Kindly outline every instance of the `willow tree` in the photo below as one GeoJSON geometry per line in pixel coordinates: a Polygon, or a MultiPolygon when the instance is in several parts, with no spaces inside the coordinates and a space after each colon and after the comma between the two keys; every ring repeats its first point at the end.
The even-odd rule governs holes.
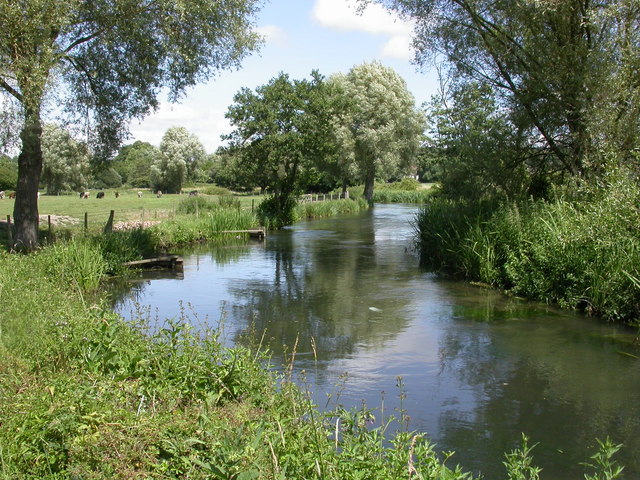
{"type": "Polygon", "coordinates": [[[223,69],[237,67],[244,56],[257,46],[259,39],[252,29],[252,20],[257,10],[258,0],[41,0],[0,0],[0,90],[19,106],[22,116],[19,175],[14,213],[16,229],[15,241],[18,248],[31,249],[37,245],[38,215],[37,192],[42,166],[42,113],[47,99],[55,92],[55,106],[60,113],[87,126],[89,143],[95,155],[105,157],[124,139],[129,119],[142,117],[158,106],[158,94],[166,89],[171,100],[176,100],[185,89],[223,69]]]}
{"type": "Polygon", "coordinates": [[[345,100],[342,111],[334,117],[336,138],[340,151],[339,160],[345,173],[353,168],[364,184],[364,198],[372,203],[375,179],[387,180],[396,175],[405,167],[416,161],[417,153],[425,126],[425,116],[416,108],[414,98],[407,88],[406,83],[394,70],[377,62],[371,62],[353,67],[346,75],[340,74],[332,76],[331,80],[338,88],[339,93],[345,100]]]}
{"type": "Polygon", "coordinates": [[[433,59],[446,60],[457,83],[485,83],[495,92],[505,115],[509,117],[515,129],[527,137],[531,150],[520,159],[549,176],[556,172],[563,176],[590,176],[599,172],[603,143],[616,143],[627,151],[624,155],[629,156],[640,135],[637,100],[640,90],[640,28],[640,2],[636,0],[613,0],[602,2],[587,0],[533,0],[511,1],[477,0],[376,0],[411,18],[415,26],[414,43],[418,64],[429,64],[433,59]],[[605,139],[610,133],[619,139],[605,139]]]}
{"type": "Polygon", "coordinates": [[[185,181],[195,181],[197,170],[206,157],[206,150],[196,135],[191,133],[184,127],[175,126],[168,129],[163,136],[160,145],[161,155],[157,157],[151,168],[151,179],[154,189],[172,193],[179,193],[185,181]]]}

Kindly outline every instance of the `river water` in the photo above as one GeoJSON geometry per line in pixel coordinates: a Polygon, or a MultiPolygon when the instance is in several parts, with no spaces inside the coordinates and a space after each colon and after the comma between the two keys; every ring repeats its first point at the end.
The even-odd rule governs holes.
{"type": "Polygon", "coordinates": [[[391,415],[408,414],[409,429],[424,431],[437,445],[437,450],[457,452],[449,461],[488,479],[505,478],[504,453],[518,447],[522,432],[538,445],[534,450],[534,462],[543,469],[542,480],[583,479],[584,463],[595,451],[596,437],[625,444],[616,458],[626,466],[624,479],[640,479],[640,348],[632,343],[636,333],[551,307],[505,296],[498,292],[444,279],[420,269],[413,243],[412,221],[418,209],[405,205],[380,205],[360,215],[305,222],[267,236],[267,241],[215,248],[200,246],[184,252],[183,275],[147,273],[116,295],[115,310],[125,317],[147,316],[156,327],[167,318],[185,317],[198,328],[222,326],[226,344],[259,344],[270,349],[276,369],[288,363],[295,346],[294,371],[299,382],[310,389],[318,406],[361,407],[363,400],[379,421],[391,415]]]}

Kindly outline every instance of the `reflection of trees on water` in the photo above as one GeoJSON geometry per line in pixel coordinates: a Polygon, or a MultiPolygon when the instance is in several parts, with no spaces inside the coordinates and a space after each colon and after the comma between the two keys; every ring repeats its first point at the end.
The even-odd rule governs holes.
{"type": "Polygon", "coordinates": [[[220,240],[214,244],[210,243],[205,243],[193,245],[186,251],[185,256],[193,257],[200,258],[198,257],[212,258],[219,265],[227,265],[238,261],[249,253],[251,249],[255,247],[256,240],[251,240],[248,244],[246,239],[239,239],[230,237],[224,241],[220,240]]]}
{"type": "MultiPolygon", "coordinates": [[[[108,283],[107,288],[112,308],[127,306],[132,310],[143,299],[145,289],[152,281],[165,279],[174,280],[184,280],[184,271],[180,269],[149,269],[151,270],[129,271],[126,276],[113,278],[108,283]]],[[[224,242],[220,242],[214,249],[211,243],[198,244],[190,246],[185,255],[193,259],[198,264],[201,258],[212,259],[219,265],[227,265],[237,261],[248,254],[252,246],[245,240],[231,238],[224,242]]],[[[183,255],[179,250],[176,254],[183,255]]]]}
{"type": "Polygon", "coordinates": [[[298,232],[283,232],[271,238],[267,248],[273,267],[273,278],[269,280],[248,280],[246,284],[229,290],[236,299],[232,314],[236,322],[244,324],[239,337],[252,328],[259,337],[263,332],[276,359],[292,349],[297,340],[297,359],[302,362],[306,360],[322,362],[351,355],[359,348],[377,348],[405,327],[408,321],[400,312],[409,300],[396,297],[385,290],[383,277],[390,274],[387,267],[382,268],[375,261],[375,240],[372,218],[362,219],[332,223],[330,231],[310,230],[298,232]]]}
{"type": "Polygon", "coordinates": [[[442,374],[455,378],[470,390],[474,401],[462,408],[455,404],[443,410],[439,422],[440,434],[439,447],[459,450],[460,460],[470,468],[482,467],[487,478],[503,476],[504,468],[501,464],[503,453],[515,448],[523,431],[531,438],[531,443],[540,443],[534,452],[535,462],[544,469],[546,479],[581,478],[585,469],[580,465],[594,453],[595,439],[609,436],[617,443],[624,443],[626,448],[616,456],[629,473],[640,474],[640,379],[637,361],[617,354],[618,345],[601,335],[598,328],[590,329],[586,318],[582,327],[570,328],[560,314],[537,309],[530,304],[517,308],[515,302],[495,302],[495,315],[491,314],[494,299],[489,295],[485,304],[476,302],[471,313],[462,306],[457,307],[458,318],[463,318],[442,339],[440,349],[442,374]],[[463,458],[465,452],[480,452],[477,458],[463,458]],[[468,321],[483,317],[490,323],[468,321]],[[538,317],[533,321],[526,319],[537,312],[538,317]],[[510,309],[509,316],[503,314],[510,309]]]}

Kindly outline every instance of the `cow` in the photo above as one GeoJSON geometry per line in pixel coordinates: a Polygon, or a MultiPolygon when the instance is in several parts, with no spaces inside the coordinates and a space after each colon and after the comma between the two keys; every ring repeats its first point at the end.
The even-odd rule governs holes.
{"type": "Polygon", "coordinates": [[[98,192],[96,196],[97,199],[100,199],[104,198],[105,194],[105,193],[101,191],[102,192],[98,192]]]}
{"type": "Polygon", "coordinates": [[[137,194],[138,198],[142,198],[143,193],[142,191],[138,191],[137,194]]]}
{"type": "Polygon", "coordinates": [[[114,193],[115,198],[119,198],[119,192],[117,191],[115,192],[114,193]]]}
{"type": "Polygon", "coordinates": [[[5,196],[5,192],[4,191],[0,191],[0,201],[2,198],[3,200],[5,196]]]}
{"type": "Polygon", "coordinates": [[[82,191],[84,192],[80,192],[79,197],[80,195],[80,199],[88,199],[89,197],[89,192],[87,191],[82,191]]]}
{"type": "Polygon", "coordinates": [[[16,194],[15,192],[11,192],[9,195],[9,199],[14,199],[16,198],[16,194]]]}
{"type": "Polygon", "coordinates": [[[198,191],[196,190],[192,190],[194,191],[190,191],[189,194],[190,197],[196,196],[198,195],[198,191]]]}
{"type": "Polygon", "coordinates": [[[161,190],[158,190],[156,196],[157,194],[157,198],[161,198],[163,194],[161,190]]]}

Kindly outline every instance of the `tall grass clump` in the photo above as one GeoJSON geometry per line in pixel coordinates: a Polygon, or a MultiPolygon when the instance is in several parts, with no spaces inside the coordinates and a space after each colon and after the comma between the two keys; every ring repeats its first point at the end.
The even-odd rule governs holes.
{"type": "Polygon", "coordinates": [[[176,209],[176,213],[180,214],[189,215],[204,213],[217,210],[220,206],[215,201],[199,195],[190,196],[180,201],[176,209]]]}
{"type": "Polygon", "coordinates": [[[67,241],[55,243],[50,247],[42,251],[39,255],[47,257],[45,262],[48,266],[49,275],[75,287],[80,292],[94,291],[99,287],[101,279],[105,276],[108,265],[99,246],[89,238],[77,236],[67,241]]]}
{"type": "Polygon", "coordinates": [[[431,198],[432,194],[431,190],[418,190],[410,191],[385,189],[374,190],[373,199],[374,203],[414,203],[418,204],[427,202],[431,198]]]}
{"type": "Polygon", "coordinates": [[[228,231],[247,230],[259,227],[256,216],[252,212],[235,208],[227,208],[217,207],[213,211],[195,216],[182,216],[161,223],[150,228],[150,234],[154,240],[153,242],[157,251],[181,245],[218,239],[230,235],[222,232],[228,231]]]}
{"type": "Polygon", "coordinates": [[[515,203],[493,204],[487,209],[478,204],[437,198],[428,203],[417,217],[418,241],[424,263],[433,268],[446,271],[468,279],[481,281],[507,290],[512,293],[601,316],[608,320],[634,323],[640,315],[640,210],[640,192],[627,181],[619,181],[607,188],[589,192],[577,198],[559,197],[552,201],[526,201],[515,203]]]}
{"type": "Polygon", "coordinates": [[[319,202],[313,202],[301,203],[297,205],[295,213],[296,218],[301,219],[325,218],[341,214],[350,214],[357,213],[368,208],[367,204],[362,198],[355,200],[346,199],[340,200],[330,200],[319,202]]]}

